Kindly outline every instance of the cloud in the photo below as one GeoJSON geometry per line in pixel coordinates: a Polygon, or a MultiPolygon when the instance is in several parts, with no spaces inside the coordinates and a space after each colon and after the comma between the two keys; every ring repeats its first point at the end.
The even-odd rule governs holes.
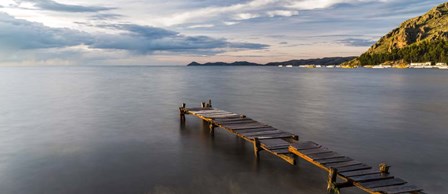
{"type": "Polygon", "coordinates": [[[241,13],[239,14],[235,14],[233,19],[238,20],[246,20],[256,18],[261,16],[257,14],[247,13],[241,13]]]}
{"type": "Polygon", "coordinates": [[[72,5],[59,3],[55,1],[51,0],[15,0],[19,7],[22,2],[32,3],[34,6],[40,9],[47,10],[65,12],[96,12],[110,10],[115,8],[106,7],[98,6],[90,6],[72,5]]]}
{"type": "Polygon", "coordinates": [[[122,33],[108,34],[102,33],[96,34],[83,32],[65,28],[51,28],[38,23],[18,19],[0,12],[0,50],[25,50],[38,49],[61,48],[86,45],[85,46],[90,49],[121,50],[136,54],[149,54],[157,52],[171,53],[212,54],[224,52],[228,50],[242,50],[263,49],[268,47],[268,45],[252,43],[236,42],[230,42],[225,39],[214,38],[206,36],[189,36],[183,35],[177,32],[155,27],[130,24],[123,24],[103,25],[98,27],[106,28],[117,31],[122,33]]]}
{"type": "Polygon", "coordinates": [[[119,19],[124,17],[123,15],[119,14],[109,14],[103,13],[101,14],[97,14],[90,17],[90,19],[95,20],[114,20],[119,19]]]}
{"type": "Polygon", "coordinates": [[[347,46],[364,47],[373,45],[376,41],[369,39],[352,38],[348,38],[346,39],[338,40],[337,42],[347,46]]]}
{"type": "Polygon", "coordinates": [[[199,25],[192,25],[187,27],[191,29],[200,28],[211,28],[215,26],[214,24],[201,24],[199,25]]]}
{"type": "Polygon", "coordinates": [[[295,10],[276,10],[274,11],[268,11],[267,14],[269,17],[274,17],[278,16],[289,17],[294,16],[299,14],[299,12],[295,10]]]}

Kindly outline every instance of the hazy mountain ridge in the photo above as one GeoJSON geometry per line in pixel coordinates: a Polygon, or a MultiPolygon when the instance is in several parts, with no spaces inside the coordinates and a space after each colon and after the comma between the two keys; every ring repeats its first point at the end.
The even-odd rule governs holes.
{"type": "Polygon", "coordinates": [[[344,62],[346,62],[355,58],[356,57],[325,57],[327,58],[308,59],[304,59],[292,60],[280,62],[271,62],[266,64],[250,63],[252,62],[243,61],[239,61],[231,63],[221,62],[212,62],[201,64],[202,63],[193,62],[187,65],[190,66],[266,66],[291,65],[295,66],[312,64],[317,65],[338,65],[344,62]]]}

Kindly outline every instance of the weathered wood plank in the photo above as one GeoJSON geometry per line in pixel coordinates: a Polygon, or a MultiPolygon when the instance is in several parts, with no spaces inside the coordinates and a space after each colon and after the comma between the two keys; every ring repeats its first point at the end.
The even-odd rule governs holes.
{"type": "Polygon", "coordinates": [[[271,128],[251,128],[253,129],[248,128],[250,129],[245,129],[235,130],[235,132],[239,134],[248,133],[254,132],[269,131],[274,131],[279,129],[271,128]]]}
{"type": "Polygon", "coordinates": [[[235,121],[245,119],[250,119],[252,118],[244,117],[240,117],[236,118],[217,118],[213,120],[216,122],[224,122],[235,121]]]}
{"type": "Polygon", "coordinates": [[[367,188],[373,188],[384,187],[388,186],[401,185],[407,183],[407,182],[401,179],[397,178],[393,178],[393,179],[380,180],[376,181],[365,182],[359,183],[363,186],[367,188]]]}
{"type": "Polygon", "coordinates": [[[251,127],[268,126],[268,125],[257,122],[255,123],[248,123],[232,124],[227,124],[221,125],[226,128],[237,129],[251,127]]]}
{"type": "Polygon", "coordinates": [[[403,193],[418,192],[423,190],[417,187],[418,186],[410,185],[395,185],[397,186],[392,186],[384,187],[374,188],[373,191],[378,192],[383,192],[387,194],[394,194],[403,193]]]}
{"type": "Polygon", "coordinates": [[[361,164],[363,163],[356,161],[352,160],[352,161],[343,162],[335,163],[326,164],[325,166],[334,168],[338,168],[343,167],[356,165],[361,164]]]}
{"type": "Polygon", "coordinates": [[[316,162],[320,162],[319,163],[324,165],[327,164],[335,163],[344,162],[350,161],[354,160],[348,157],[344,157],[342,158],[336,158],[328,159],[316,160],[316,162]]]}
{"type": "Polygon", "coordinates": [[[358,170],[371,169],[371,167],[367,165],[363,164],[359,164],[357,165],[342,167],[337,168],[338,170],[338,172],[345,172],[354,171],[358,170]]]}
{"type": "Polygon", "coordinates": [[[258,123],[260,123],[256,121],[251,119],[243,119],[235,121],[221,122],[216,122],[222,125],[226,125],[239,124],[245,124],[258,123]]]}
{"type": "Polygon", "coordinates": [[[299,150],[303,150],[319,148],[322,146],[314,142],[310,141],[306,141],[304,142],[300,142],[291,144],[295,149],[299,150]]]}
{"type": "Polygon", "coordinates": [[[208,114],[223,113],[231,113],[231,112],[220,110],[215,110],[217,109],[213,110],[214,109],[210,110],[206,110],[194,111],[190,111],[191,113],[200,114],[208,114]]]}
{"type": "Polygon", "coordinates": [[[185,111],[194,112],[208,110],[217,110],[210,107],[205,107],[203,108],[199,107],[195,107],[193,108],[186,108],[184,109],[185,111]]]}
{"type": "Polygon", "coordinates": [[[249,138],[253,138],[258,137],[267,136],[271,135],[284,134],[285,132],[278,130],[274,131],[271,131],[257,132],[245,134],[242,135],[245,136],[249,138]]]}
{"type": "Polygon", "coordinates": [[[280,139],[267,139],[263,140],[260,140],[261,145],[269,149],[284,148],[285,148],[289,147],[290,143],[284,140],[280,139]]]}
{"type": "Polygon", "coordinates": [[[317,154],[328,153],[333,152],[327,148],[323,147],[320,148],[314,149],[302,150],[300,151],[301,153],[306,155],[313,154],[317,154]]]}
{"type": "Polygon", "coordinates": [[[332,153],[316,154],[312,154],[307,156],[314,160],[330,159],[335,158],[341,158],[346,157],[335,152],[330,152],[332,153]]]}
{"type": "Polygon", "coordinates": [[[251,132],[240,132],[241,135],[248,136],[252,136],[261,135],[270,134],[283,133],[283,131],[279,130],[270,130],[272,131],[267,131],[251,132]]]}
{"type": "Polygon", "coordinates": [[[230,114],[198,114],[198,115],[209,118],[212,117],[223,117],[238,116],[239,118],[239,114],[235,114],[234,113],[230,114]]]}
{"type": "Polygon", "coordinates": [[[266,125],[243,125],[239,127],[231,126],[227,126],[223,125],[224,128],[226,128],[234,130],[252,129],[259,128],[272,128],[272,126],[266,125]]]}
{"type": "Polygon", "coordinates": [[[346,177],[350,177],[366,175],[373,174],[380,174],[380,172],[376,169],[370,169],[366,170],[362,170],[346,172],[340,173],[342,176],[346,177]]]}
{"type": "Polygon", "coordinates": [[[362,182],[373,181],[387,179],[391,179],[395,177],[387,174],[382,174],[378,173],[380,174],[372,174],[360,176],[349,177],[350,180],[357,182],[362,182]]]}
{"type": "Polygon", "coordinates": [[[206,118],[215,119],[219,119],[217,118],[223,119],[227,119],[236,118],[234,119],[238,118],[242,118],[241,115],[236,115],[238,116],[209,116],[206,118]]]}
{"type": "Polygon", "coordinates": [[[290,153],[288,149],[272,149],[270,150],[278,154],[289,154],[290,153]]]}
{"type": "MultiPolygon", "coordinates": [[[[285,133],[286,132],[279,134],[277,134],[269,135],[256,137],[261,140],[269,139],[284,138],[294,138],[294,136],[296,136],[289,133],[285,133]]],[[[252,136],[251,138],[253,138],[252,136]]]]}

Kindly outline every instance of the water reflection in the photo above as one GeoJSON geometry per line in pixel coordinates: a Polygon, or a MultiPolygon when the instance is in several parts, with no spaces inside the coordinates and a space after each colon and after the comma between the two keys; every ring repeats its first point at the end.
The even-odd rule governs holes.
{"type": "MultiPolygon", "coordinates": [[[[262,152],[259,163],[254,159],[252,146],[222,130],[216,129],[214,138],[210,136],[208,127],[197,119],[188,116],[184,125],[179,122],[178,104],[184,102],[189,106],[199,106],[200,100],[213,99],[214,106],[234,112],[243,113],[255,119],[272,125],[280,129],[298,134],[305,140],[314,140],[335,150],[375,166],[384,160],[392,165],[391,171],[414,184],[421,186],[429,193],[443,193],[448,190],[446,186],[445,165],[448,161],[447,153],[448,92],[446,72],[440,71],[389,70],[385,71],[327,69],[269,68],[253,68],[115,67],[41,67],[37,68],[0,68],[0,133],[0,187],[3,193],[224,193],[325,193],[326,173],[304,162],[299,162],[299,166],[291,166],[279,159],[262,152]]],[[[343,193],[362,193],[355,189],[348,189],[343,193]]]]}

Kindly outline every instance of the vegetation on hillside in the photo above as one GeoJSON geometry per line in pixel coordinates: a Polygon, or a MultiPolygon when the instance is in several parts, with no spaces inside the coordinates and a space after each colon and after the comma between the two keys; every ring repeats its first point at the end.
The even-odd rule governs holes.
{"type": "Polygon", "coordinates": [[[365,53],[361,55],[358,59],[361,65],[376,65],[381,64],[388,61],[394,61],[403,60],[408,63],[415,62],[431,62],[435,63],[440,62],[448,63],[448,41],[440,40],[436,41],[426,41],[419,44],[415,44],[399,49],[394,48],[390,52],[378,53],[365,53]]]}

